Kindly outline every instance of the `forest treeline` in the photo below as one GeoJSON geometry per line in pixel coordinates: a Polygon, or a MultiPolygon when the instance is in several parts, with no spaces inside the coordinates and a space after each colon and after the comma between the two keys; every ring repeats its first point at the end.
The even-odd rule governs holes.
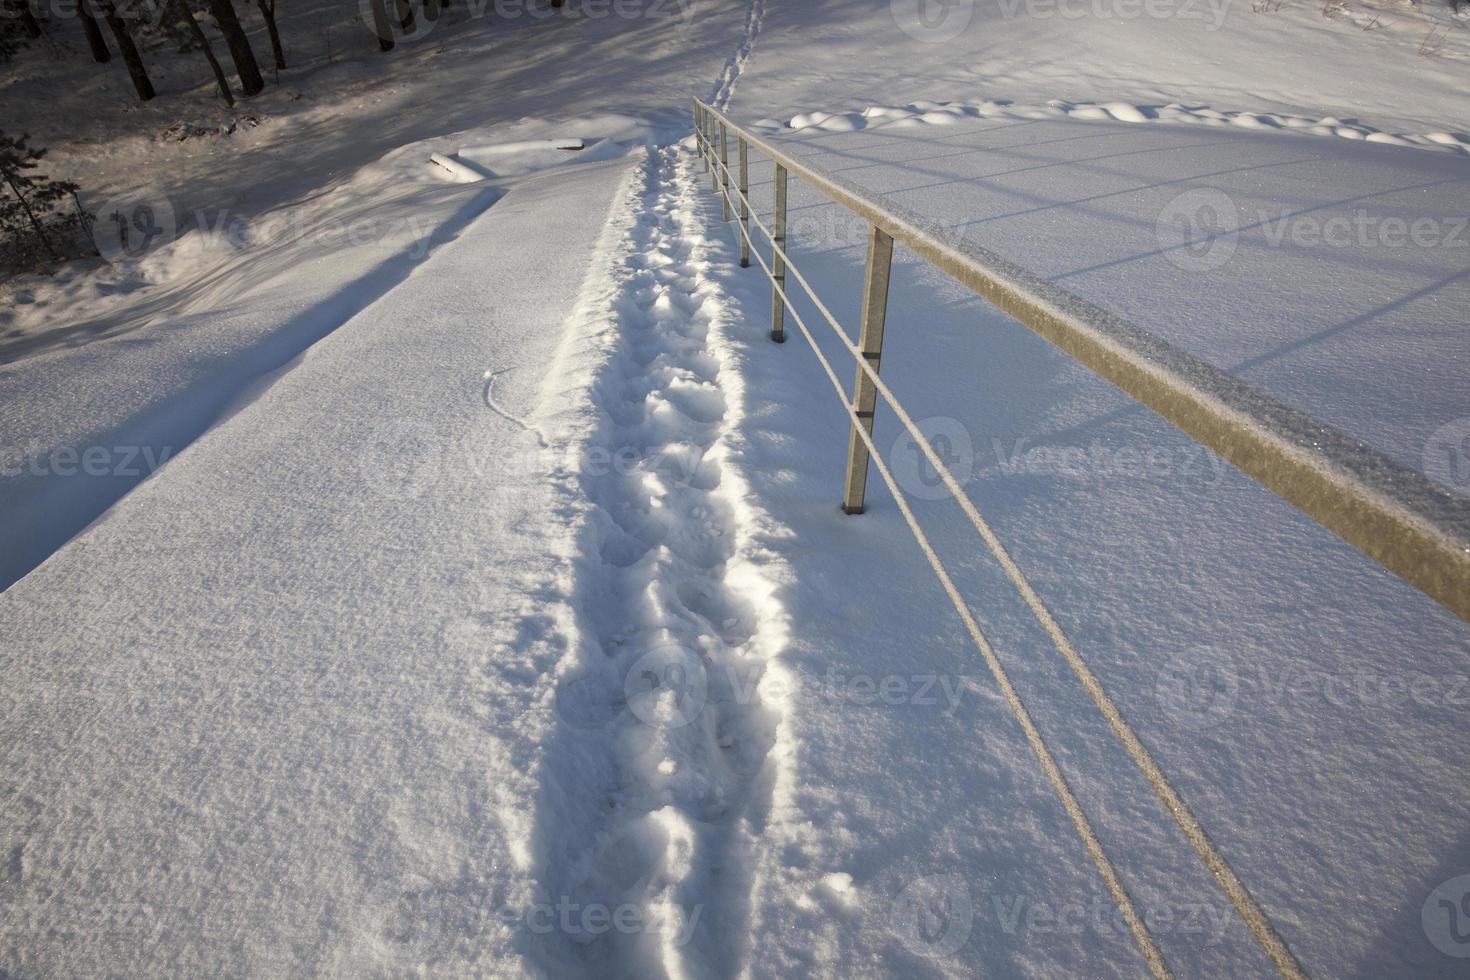
{"type": "MultiPolygon", "coordinates": [[[[159,97],[150,69],[164,58],[192,58],[227,107],[260,94],[289,62],[292,39],[283,36],[277,14],[277,0],[0,0],[0,64],[15,58],[26,48],[53,39],[55,51],[71,51],[100,65],[121,59],[137,99],[145,103],[159,97]],[[265,29],[253,42],[241,21],[240,3],[252,3],[265,29]]],[[[95,216],[83,209],[74,183],[48,178],[40,169],[46,150],[30,145],[27,136],[0,131],[0,276],[90,251],[95,216]]],[[[398,43],[424,36],[457,0],[346,0],[385,53],[398,43]]],[[[564,0],[544,0],[551,7],[562,7],[564,0]]]]}

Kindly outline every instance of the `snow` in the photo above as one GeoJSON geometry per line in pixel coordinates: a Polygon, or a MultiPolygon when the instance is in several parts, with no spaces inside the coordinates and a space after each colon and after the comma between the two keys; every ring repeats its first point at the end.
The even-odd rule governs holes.
{"type": "Polygon", "coordinates": [[[162,150],[143,136],[114,134],[52,139],[43,120],[28,115],[41,100],[28,80],[7,90],[22,118],[51,143],[53,154],[89,166],[83,198],[101,214],[142,204],[180,236],[134,257],[71,267],[54,279],[23,277],[7,286],[18,300],[0,319],[0,386],[7,408],[1,446],[6,477],[0,489],[0,585],[21,576],[151,472],[138,458],[176,455],[259,376],[285,364],[398,281],[503,191],[503,184],[448,186],[429,158],[464,146],[554,138],[571,131],[593,144],[579,154],[529,151],[478,169],[502,181],[552,166],[572,166],[609,158],[683,132],[687,93],[706,84],[713,50],[723,59],[742,12],[707,12],[687,30],[665,20],[644,54],[668,56],[667,73],[652,87],[624,60],[626,76],[588,92],[572,77],[546,78],[540,58],[617,57],[625,38],[649,31],[649,20],[471,20],[436,49],[444,66],[423,77],[427,45],[408,45],[388,58],[385,72],[366,59],[303,72],[303,85],[317,96],[274,124],[250,130],[244,142],[162,150]],[[105,448],[104,476],[81,478],[68,453],[105,448]],[[135,183],[145,159],[153,181],[135,183]]]}
{"type": "MultiPolygon", "coordinates": [[[[1470,357],[1463,312],[1470,307],[1470,229],[1463,201],[1470,197],[1470,172],[1458,157],[1272,132],[1203,138],[1189,127],[985,119],[961,122],[938,135],[881,129],[882,137],[808,130],[774,137],[777,145],[934,223],[948,236],[964,236],[1344,431],[1412,468],[1423,469],[1423,449],[1437,428],[1465,414],[1470,392],[1462,367],[1470,357]]],[[[791,241],[814,252],[819,273],[831,255],[863,245],[866,228],[839,208],[822,205],[815,192],[793,189],[789,217],[791,241]]],[[[857,289],[849,284],[828,299],[854,318],[857,289]]],[[[754,184],[758,206],[769,209],[769,167],[760,166],[754,184]]],[[[1087,412],[1080,413],[1069,424],[1085,428],[1087,412]]]]}
{"type": "MultiPolygon", "coordinates": [[[[1456,867],[1467,776],[1453,747],[1466,710],[1465,625],[1020,328],[899,250],[890,297],[882,373],[952,467],[1149,747],[1313,975],[1437,975],[1447,962],[1424,938],[1416,909],[1456,867]],[[1229,694],[1202,715],[1186,696],[1214,670],[1229,694]],[[1389,908],[1413,908],[1416,915],[1385,921],[1389,908]]],[[[891,976],[923,963],[951,975],[1136,975],[1143,967],[1041,777],[1014,727],[884,490],[871,480],[867,514],[853,520],[838,513],[846,424],[809,355],[764,341],[765,289],[754,272],[738,272],[749,323],[739,374],[768,397],[748,433],[755,494],[779,525],[798,529],[800,547],[783,549],[795,584],[778,595],[793,624],[782,663],[812,689],[832,675],[908,692],[890,701],[851,695],[805,700],[787,721],[801,760],[789,813],[765,827],[772,876],[763,893],[763,960],[769,971],[891,976]],[[966,939],[950,951],[935,919],[914,939],[903,897],[910,888],[968,909],[966,939]],[[962,704],[953,728],[941,696],[916,705],[921,677],[972,681],[984,695],[962,704]],[[845,919],[809,899],[834,870],[854,876],[858,905],[845,919]],[[1048,854],[1038,870],[1014,856],[1048,854]]],[[[1375,245],[1283,249],[1244,229],[1228,267],[1185,275],[1154,237],[1158,208],[1192,181],[1232,170],[1233,151],[1274,169],[1267,194],[1330,217],[1343,187],[1404,186],[1430,186],[1405,198],[1430,209],[1452,207],[1463,166],[1452,157],[1280,136],[1162,155],[1190,142],[1188,130],[1063,123],[1013,142],[1006,126],[974,122],[934,138],[801,132],[780,145],[979,241],[1298,405],[1340,424],[1415,467],[1432,427],[1467,411],[1457,297],[1415,305],[1420,261],[1428,281],[1459,257],[1418,249],[1410,266],[1380,271],[1375,245]],[[1313,309],[1348,320],[1382,306],[1385,328],[1362,341],[1312,325],[1313,309]],[[1094,160],[1116,154],[1135,165],[1101,173],[1094,160]],[[1295,369],[1265,370],[1279,345],[1295,369]],[[1151,168],[1180,180],[1161,190],[1151,168]],[[1332,304],[1304,301],[1331,288],[1332,304]]],[[[910,442],[880,409],[876,431],[924,525],[982,620],[1147,917],[1174,922],[1155,933],[1180,974],[1261,975],[1271,967],[1152,796],[910,442]]],[[[865,230],[793,184],[789,233],[793,257],[849,329],[856,323],[865,230]]],[[[755,168],[754,201],[768,208],[769,171],[755,168]]]]}
{"type": "Polygon", "coordinates": [[[861,111],[841,113],[818,112],[797,113],[784,123],[764,119],[752,125],[754,131],[772,134],[787,131],[818,130],[828,132],[847,132],[880,127],[899,129],[928,126],[951,126],[969,118],[1024,120],[1043,120],[1056,118],[1133,123],[1159,122],[1213,126],[1229,125],[1254,130],[1282,129],[1317,136],[1331,136],[1401,146],[1414,146],[1470,152],[1470,137],[1451,133],[1405,134],[1385,133],[1360,124],[1349,125],[1331,116],[1320,119],[1288,114],[1262,114],[1242,111],[1224,112],[1197,105],[1193,108],[1175,103],[1157,107],[1120,102],[1075,104],[1053,99],[1043,106],[1029,106],[986,100],[977,104],[916,102],[903,107],[869,106],[861,111]]]}
{"type": "MultiPolygon", "coordinates": [[[[208,90],[180,76],[133,116],[40,112],[36,92],[67,90],[62,66],[14,81],[0,95],[97,193],[153,201],[190,232],[144,254],[12,282],[0,368],[0,556],[0,973],[19,976],[1138,976],[1144,964],[992,679],[877,479],[860,518],[838,510],[848,423],[800,336],[768,341],[769,285],[738,256],[687,136],[689,95],[703,95],[798,154],[1118,314],[1465,494],[1458,448],[1470,407],[1466,339],[1464,32],[1429,7],[1193,4],[1196,16],[1119,16],[1120,5],[950,4],[941,24],[912,3],[755,1],[683,5],[668,18],[452,19],[420,44],[307,57],[231,136],[155,142],[172,104],[203,115],[208,90]],[[461,185],[430,162],[436,154],[483,177],[461,185]]],[[[1221,849],[1313,976],[1456,976],[1463,962],[1433,903],[1462,895],[1470,773],[1461,745],[1470,699],[1467,626],[1019,326],[898,249],[882,371],[1221,849]]],[[[1272,967],[906,435],[881,408],[874,434],[1178,975],[1265,975],[1272,967]]],[[[792,181],[791,254],[849,330],[855,324],[866,227],[792,181]]],[[[753,199],[768,208],[771,168],[753,153],[753,199]]]]}
{"type": "Polygon", "coordinates": [[[1157,107],[1178,104],[1194,110],[1339,118],[1346,124],[1402,133],[1470,132],[1470,114],[1461,84],[1470,41],[1464,22],[1447,17],[1448,5],[1342,0],[1330,4],[1246,2],[1242,0],[1009,0],[931,3],[920,0],[821,0],[808,4],[771,3],[754,61],[730,105],[738,117],[788,119],[799,113],[860,111],[866,106],[1004,100],[1042,107],[1053,101],[1157,107]]]}
{"type": "Polygon", "coordinates": [[[495,370],[501,410],[528,416],[540,404],[538,365],[554,364],[574,298],[561,287],[596,254],[607,214],[636,159],[532,176],[434,256],[435,275],[412,275],[318,344],[57,555],[3,594],[8,676],[0,715],[8,720],[2,820],[25,870],[7,894],[4,962],[20,974],[282,975],[308,961],[341,976],[402,966],[404,950],[431,952],[467,973],[514,961],[514,935],[426,951],[416,939],[394,946],[396,924],[383,918],[457,888],[516,909],[528,901],[534,841],[534,749],[548,726],[539,677],[556,662],[557,641],[516,622],[533,600],[528,583],[554,585],[567,558],[567,529],[543,516],[565,503],[530,462],[541,452],[534,438],[486,407],[482,372],[495,370]],[[97,923],[68,942],[35,942],[34,923],[97,923]],[[64,599],[66,628],[46,628],[64,599]],[[507,658],[507,628],[523,631],[507,658]]]}

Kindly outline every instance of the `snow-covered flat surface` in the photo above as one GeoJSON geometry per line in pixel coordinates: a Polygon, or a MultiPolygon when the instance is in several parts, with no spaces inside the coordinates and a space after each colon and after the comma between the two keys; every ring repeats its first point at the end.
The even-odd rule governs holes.
{"type": "MultiPolygon", "coordinates": [[[[1287,133],[1244,133],[1205,128],[1067,120],[974,119],[961,115],[942,126],[882,126],[853,134],[807,130],[771,137],[783,150],[935,222],[949,235],[968,238],[1370,444],[1407,465],[1421,468],[1436,430],[1470,414],[1470,328],[1470,162],[1463,157],[1287,133]]],[[[820,203],[815,192],[796,193],[790,217],[793,244],[820,257],[863,242],[863,222],[820,203]]],[[[769,202],[769,166],[757,170],[759,199],[769,202]]],[[[851,307],[857,293],[850,288],[833,298],[851,307]]]]}
{"type": "Polygon", "coordinates": [[[5,734],[0,767],[0,824],[7,871],[1,888],[0,961],[18,976],[395,975],[422,956],[445,957],[464,975],[512,969],[524,931],[488,934],[425,950],[412,903],[471,888],[495,907],[525,908],[535,838],[533,749],[546,722],[532,708],[555,649],[504,641],[534,586],[554,581],[569,549],[554,489],[530,462],[542,448],[518,420],[559,395],[558,352],[576,297],[563,284],[582,279],[636,159],[530,178],[423,267],[317,346],[50,561],[0,596],[6,664],[0,708],[5,734]]]}

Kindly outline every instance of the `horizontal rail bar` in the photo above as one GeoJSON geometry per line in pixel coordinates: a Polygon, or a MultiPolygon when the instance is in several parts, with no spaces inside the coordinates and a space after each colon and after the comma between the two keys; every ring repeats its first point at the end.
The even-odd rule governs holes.
{"type": "MultiPolygon", "coordinates": [[[[1108,722],[1112,730],[1267,953],[1285,980],[1304,980],[1305,974],[1294,955],[1129,725],[1024,575],[910,416],[866,358],[862,348],[854,344],[806,278],[775,241],[775,235],[753,214],[752,219],[772,243],[773,255],[784,259],[808,297],[859,366],[859,378],[866,378],[888,404],[946,486],[1108,722]]],[[[864,418],[853,405],[846,405],[855,429],[893,494],[895,501],[980,650],[989,663],[988,644],[942,565],[933,553],[867,431],[861,428],[864,418]]],[[[784,288],[776,286],[799,328],[834,385],[840,399],[847,402],[844,390],[784,288]]],[[[1148,954],[1154,943],[1141,923],[1134,936],[1160,979],[1171,976],[1161,958],[1148,954]]],[[[1124,912],[1131,903],[1124,890],[1113,893],[1124,912]]],[[[756,259],[774,283],[774,272],[756,252],[756,259]]],[[[1108,879],[1110,872],[1103,855],[1097,869],[1108,879]]],[[[1025,728],[1024,706],[1017,703],[1017,718],[1025,728]]],[[[1069,794],[1064,786],[1053,784],[1061,796],[1069,794]]],[[[1078,831],[1087,837],[1087,828],[1078,823],[1078,831]]],[[[716,188],[728,199],[729,190],[716,188]]],[[[997,674],[997,682],[1006,685],[1001,674],[997,674]]],[[[742,226],[739,231],[748,238],[748,230],[742,226]]]]}
{"type": "MultiPolygon", "coordinates": [[[[805,338],[849,416],[853,434],[860,439],[925,556],[981,654],[1087,850],[1105,884],[1117,904],[1156,980],[1172,980],[1173,976],[1090,822],[994,650],[914,515],[903,492],[873,440],[856,406],[847,403],[847,395],[834,369],[786,291],[783,280],[778,282],[773,265],[768,265],[756,250],[752,254],[773,284],[773,290],[805,338]]],[[[841,335],[840,327],[817,299],[795,265],[790,262],[773,234],[752,214],[758,228],[765,231],[773,246],[773,259],[790,265],[807,294],[817,303],[829,325],[841,335]]],[[[862,351],[849,343],[849,351],[862,363],[862,351]]],[[[741,225],[740,232],[749,243],[749,229],[741,225]]],[[[910,428],[917,441],[923,443],[921,434],[910,428]]],[[[869,380],[878,385],[877,375],[868,375],[869,380]]],[[[942,462],[935,469],[944,473],[942,462]]]]}
{"type": "Polygon", "coordinates": [[[931,222],[846,181],[812,167],[738,125],[718,110],[696,99],[695,103],[795,176],[880,229],[1223,458],[1345,540],[1461,617],[1470,622],[1470,503],[1363,443],[1247,384],[1211,364],[1078,297],[970,241],[958,239],[931,222]]]}
{"type": "MultiPolygon", "coordinates": [[[[1162,803],[1272,960],[1284,980],[1305,980],[1305,974],[1293,953],[1139,739],[998,538],[899,401],[865,357],[863,349],[854,344],[806,278],[775,241],[775,235],[753,214],[752,219],[772,243],[773,255],[785,260],[805,293],[859,366],[859,379],[866,378],[888,404],[946,486],[1107,721],[1115,735],[1158,795],[1162,803]]],[[[990,660],[988,643],[974,625],[972,615],[932,550],[865,429],[855,428],[900,509],[983,656],[990,660]]],[[[775,286],[843,402],[847,399],[843,387],[783,288],[775,286]]],[[[1139,923],[1134,935],[1159,980],[1171,976],[1146,928],[1139,923]]],[[[1125,915],[1132,902],[1120,885],[1114,896],[1125,915]]],[[[1098,854],[1098,870],[1106,880],[1111,873],[1105,855],[1098,854]]],[[[846,405],[854,425],[861,427],[864,419],[855,407],[846,405]]],[[[774,272],[756,252],[756,259],[774,283],[774,272]]],[[[1024,705],[1012,705],[1025,728],[1024,705]]],[[[1063,798],[1069,794],[1064,785],[1053,784],[1063,798]]],[[[1085,817],[1077,829],[1087,838],[1085,817]]],[[[1004,677],[997,673],[997,682],[1005,687],[1004,677]]],[[[730,190],[716,188],[727,199],[730,190]]],[[[748,238],[748,231],[742,224],[740,232],[748,238]]],[[[1045,768],[1044,752],[1037,751],[1045,768]]],[[[748,205],[747,195],[737,192],[748,205]]]]}

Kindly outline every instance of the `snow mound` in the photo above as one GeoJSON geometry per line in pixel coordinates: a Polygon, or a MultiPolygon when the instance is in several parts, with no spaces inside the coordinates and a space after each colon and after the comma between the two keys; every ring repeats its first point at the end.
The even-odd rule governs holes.
{"type": "Polygon", "coordinates": [[[1176,102],[1157,107],[1120,101],[1076,103],[1054,100],[1040,106],[1022,105],[1003,100],[983,100],[972,103],[917,101],[902,107],[874,105],[857,112],[810,111],[794,115],[784,123],[766,118],[750,125],[753,130],[764,133],[806,131],[843,132],[886,126],[905,128],[952,124],[964,118],[1007,118],[1031,120],[1057,118],[1134,123],[1162,122],[1211,126],[1230,126],[1255,130],[1283,130],[1408,147],[1443,149],[1470,154],[1470,134],[1446,132],[1411,134],[1381,132],[1354,119],[1320,118],[1284,114],[1218,110],[1205,106],[1187,106],[1176,102]]]}

